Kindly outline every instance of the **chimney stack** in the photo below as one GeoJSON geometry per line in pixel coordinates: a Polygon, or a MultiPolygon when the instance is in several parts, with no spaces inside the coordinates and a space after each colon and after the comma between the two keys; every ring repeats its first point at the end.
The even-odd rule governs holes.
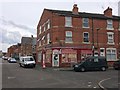
{"type": "Polygon", "coordinates": [[[74,4],[73,7],[72,11],[74,15],[75,14],[78,14],[78,9],[77,4],[74,4]]]}
{"type": "Polygon", "coordinates": [[[104,15],[110,17],[112,17],[112,8],[109,8],[109,7],[104,11],[104,15]]]}

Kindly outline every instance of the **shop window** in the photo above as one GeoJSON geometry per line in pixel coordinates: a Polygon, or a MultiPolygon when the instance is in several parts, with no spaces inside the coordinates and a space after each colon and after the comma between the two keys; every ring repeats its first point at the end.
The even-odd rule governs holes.
{"type": "Polygon", "coordinates": [[[76,63],[77,61],[77,55],[75,54],[70,53],[68,54],[62,54],[62,63],[76,63]]]}

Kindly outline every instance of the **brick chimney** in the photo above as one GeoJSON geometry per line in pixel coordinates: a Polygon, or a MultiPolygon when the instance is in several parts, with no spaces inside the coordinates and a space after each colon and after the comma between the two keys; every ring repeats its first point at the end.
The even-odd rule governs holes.
{"type": "Polygon", "coordinates": [[[109,7],[104,11],[104,15],[110,17],[112,17],[112,8],[109,8],[109,7]]]}
{"type": "Polygon", "coordinates": [[[74,4],[73,7],[72,11],[74,15],[75,14],[78,14],[78,9],[77,4],[74,4]]]}

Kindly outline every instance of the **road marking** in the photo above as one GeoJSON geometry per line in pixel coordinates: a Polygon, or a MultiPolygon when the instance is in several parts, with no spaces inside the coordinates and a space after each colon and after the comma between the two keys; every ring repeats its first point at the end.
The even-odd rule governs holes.
{"type": "Polygon", "coordinates": [[[96,88],[98,87],[94,87],[92,88],[96,88]]]}
{"type": "Polygon", "coordinates": [[[8,79],[14,79],[16,77],[8,77],[8,79]]]}
{"type": "Polygon", "coordinates": [[[109,78],[101,80],[98,84],[100,87],[101,88],[104,90],[108,90],[106,88],[101,85],[101,83],[107,80],[111,79],[112,78],[109,78]]]}
{"type": "Polygon", "coordinates": [[[91,87],[91,85],[88,85],[88,87],[91,87]]]}

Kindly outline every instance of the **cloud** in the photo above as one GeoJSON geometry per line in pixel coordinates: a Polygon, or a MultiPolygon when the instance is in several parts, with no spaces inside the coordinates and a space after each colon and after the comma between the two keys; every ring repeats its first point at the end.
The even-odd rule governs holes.
{"type": "Polygon", "coordinates": [[[0,50],[1,50],[5,51],[3,50],[7,51],[7,48],[11,45],[13,45],[21,42],[21,38],[24,36],[29,37],[32,35],[36,36],[36,33],[34,32],[35,30],[31,28],[27,27],[29,26],[21,25],[17,24],[12,21],[8,21],[4,19],[6,18],[1,17],[3,18],[0,18],[0,24],[1,22],[0,29],[0,42],[2,46],[2,48],[0,48],[0,50]]]}

